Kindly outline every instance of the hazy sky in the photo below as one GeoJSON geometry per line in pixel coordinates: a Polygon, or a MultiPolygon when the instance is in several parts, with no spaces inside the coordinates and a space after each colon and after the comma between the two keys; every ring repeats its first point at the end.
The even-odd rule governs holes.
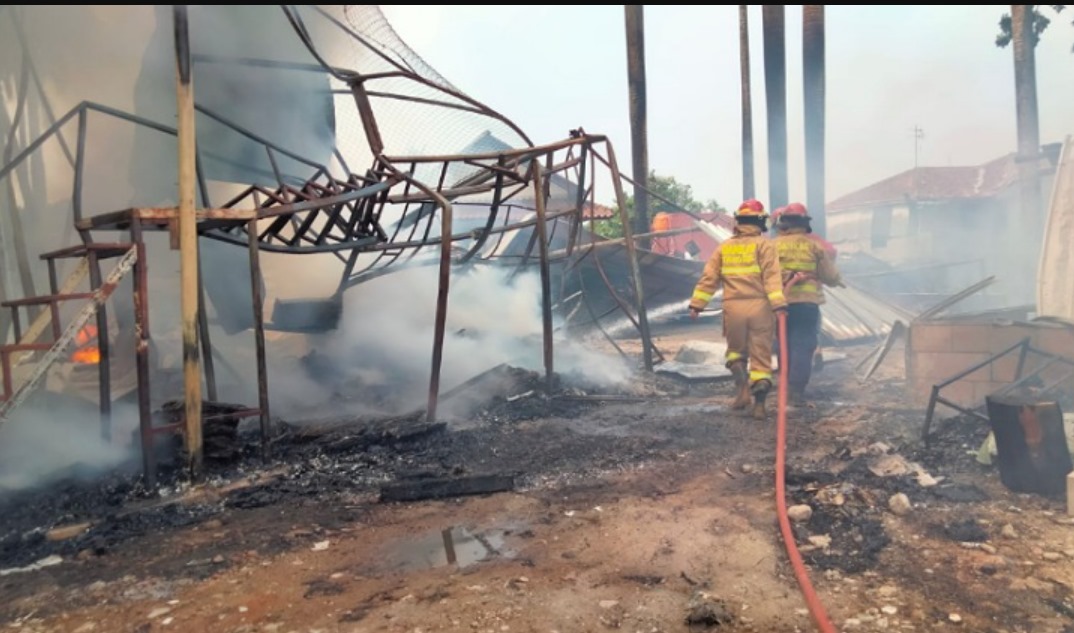
{"type": "MultiPolygon", "coordinates": [[[[925,130],[919,153],[921,165],[979,164],[1016,149],[1012,52],[994,45],[998,21],[1009,5],[963,6],[828,6],[826,10],[827,100],[827,199],[832,199],[914,166],[914,125],[925,130]]],[[[630,137],[623,5],[381,6],[398,34],[436,70],[463,91],[516,121],[537,144],[560,140],[575,126],[610,137],[624,165],[630,165],[630,137]]],[[[713,198],[730,207],[741,197],[740,112],[737,6],[652,5],[644,7],[650,167],[690,185],[699,200],[713,198]]],[[[1042,143],[1058,141],[1074,131],[1074,9],[1057,16],[1045,8],[1052,21],[1037,50],[1038,94],[1042,143]]],[[[788,138],[791,198],[804,198],[801,66],[801,5],[786,6],[788,138]]],[[[760,5],[750,7],[757,190],[767,200],[764,88],[760,5]]]]}

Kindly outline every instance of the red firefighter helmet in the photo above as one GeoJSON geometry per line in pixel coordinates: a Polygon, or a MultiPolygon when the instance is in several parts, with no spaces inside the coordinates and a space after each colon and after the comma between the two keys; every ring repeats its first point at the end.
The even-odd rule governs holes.
{"type": "Polygon", "coordinates": [[[782,208],[783,214],[789,217],[799,217],[805,219],[810,219],[805,206],[798,202],[794,202],[782,208]]]}
{"type": "Polygon", "coordinates": [[[762,218],[767,217],[764,206],[759,200],[753,199],[749,199],[742,202],[734,215],[736,218],[743,217],[758,217],[762,218]]]}

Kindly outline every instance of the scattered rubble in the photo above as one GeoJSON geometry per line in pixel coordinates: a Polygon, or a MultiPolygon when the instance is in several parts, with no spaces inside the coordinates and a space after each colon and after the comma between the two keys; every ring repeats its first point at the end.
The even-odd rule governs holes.
{"type": "Polygon", "coordinates": [[[911,503],[907,495],[903,493],[898,493],[891,496],[888,502],[888,506],[891,512],[899,516],[903,516],[907,514],[911,511],[912,507],[911,503]]]}

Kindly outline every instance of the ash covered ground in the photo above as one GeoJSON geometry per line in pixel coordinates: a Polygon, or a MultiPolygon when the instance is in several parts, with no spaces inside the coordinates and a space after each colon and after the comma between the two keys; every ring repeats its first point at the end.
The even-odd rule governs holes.
{"type": "MultiPolygon", "coordinates": [[[[412,631],[442,621],[441,630],[499,631],[504,626],[580,631],[633,626],[639,630],[805,630],[809,627],[778,537],[772,496],[774,420],[762,423],[729,414],[730,384],[646,375],[612,391],[557,376],[549,388],[542,375],[505,366],[486,376],[495,386],[454,394],[451,418],[430,424],[421,415],[357,418],[350,415],[281,422],[268,464],[260,462],[256,423],[228,425],[218,434],[206,483],[194,486],[167,470],[161,487],[146,491],[133,471],[89,482],[73,478],[45,489],[6,495],[0,503],[0,570],[10,570],[58,557],[52,567],[0,576],[0,619],[30,631],[75,630],[62,623],[97,618],[107,630],[156,630],[163,618],[180,617],[190,630],[251,631],[269,630],[412,631]],[[387,572],[374,565],[388,556],[393,538],[454,521],[476,526],[512,520],[498,535],[514,539],[518,555],[446,572],[442,564],[427,572],[387,572]],[[483,477],[507,478],[512,484],[502,494],[389,504],[381,496],[391,485],[483,477]],[[260,594],[289,597],[288,608],[261,613],[249,603],[260,594]],[[229,606],[182,608],[201,591],[222,595],[229,606]],[[310,567],[310,551],[330,541],[332,550],[321,567],[310,567]],[[474,601],[462,599],[479,588],[503,585],[503,594],[474,601]]],[[[1058,501],[1010,492],[973,456],[988,431],[972,419],[954,418],[942,423],[928,448],[918,442],[923,412],[907,409],[897,366],[874,379],[865,394],[853,373],[854,361],[869,349],[849,349],[850,361],[832,365],[816,378],[815,406],[790,413],[788,434],[788,505],[809,506],[809,515],[794,522],[794,535],[824,602],[841,628],[938,630],[957,625],[979,631],[1066,631],[1074,605],[1074,538],[1058,501]],[[909,506],[895,511],[890,499],[905,494],[909,506]]]]}

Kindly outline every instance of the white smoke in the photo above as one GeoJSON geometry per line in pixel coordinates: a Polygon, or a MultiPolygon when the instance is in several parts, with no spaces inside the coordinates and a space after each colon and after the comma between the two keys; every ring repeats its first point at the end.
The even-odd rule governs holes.
{"type": "Polygon", "coordinates": [[[135,445],[131,441],[131,434],[137,427],[137,409],[131,405],[119,404],[112,412],[112,442],[106,441],[101,436],[96,404],[74,398],[66,398],[43,392],[22,407],[0,427],[0,492],[24,489],[68,478],[88,479],[121,465],[136,455],[135,445]]]}
{"type": "MultiPolygon", "coordinates": [[[[357,286],[346,294],[343,315],[338,331],[312,342],[313,352],[340,373],[326,378],[335,384],[354,387],[352,406],[359,406],[364,389],[389,392],[400,411],[425,407],[431,369],[438,271],[436,266],[410,266],[357,286]]],[[[441,394],[491,368],[503,364],[543,373],[543,335],[540,279],[536,272],[525,272],[512,277],[512,269],[485,265],[452,272],[441,372],[441,394]]],[[[593,385],[616,386],[629,379],[632,369],[621,359],[578,344],[558,332],[554,341],[554,370],[560,375],[593,385]]],[[[330,394],[331,388],[280,362],[270,367],[273,404],[279,412],[309,410],[320,401],[345,394],[330,394]]]]}

